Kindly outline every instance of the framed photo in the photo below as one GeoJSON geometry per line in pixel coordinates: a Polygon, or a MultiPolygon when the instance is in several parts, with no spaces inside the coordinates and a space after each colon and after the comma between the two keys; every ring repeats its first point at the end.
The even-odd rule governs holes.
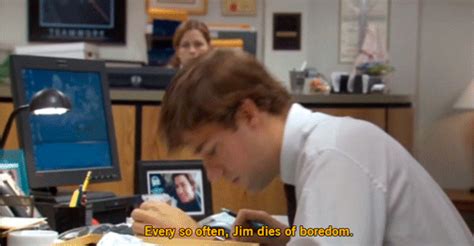
{"type": "Polygon", "coordinates": [[[207,14],[207,10],[208,0],[147,0],[146,4],[147,12],[154,9],[158,8],[163,9],[184,10],[190,15],[203,15],[207,14]]]}
{"type": "Polygon", "coordinates": [[[14,181],[24,194],[29,195],[29,189],[24,158],[24,154],[22,150],[0,150],[0,174],[2,174],[10,176],[11,180],[14,181]]]}
{"type": "Polygon", "coordinates": [[[273,13],[273,50],[301,50],[301,23],[302,17],[301,13],[273,13]]]}
{"type": "Polygon", "coordinates": [[[255,16],[256,14],[256,9],[257,7],[256,0],[221,0],[221,5],[222,15],[227,16],[255,16]]]}
{"type": "Polygon", "coordinates": [[[127,16],[126,1],[122,0],[81,1],[74,0],[48,1],[28,0],[28,41],[55,42],[88,42],[126,45],[126,21],[127,16]]]}
{"type": "Polygon", "coordinates": [[[28,196],[24,196],[29,194],[29,189],[24,159],[24,154],[22,150],[0,150],[0,216],[5,216],[10,217],[14,216],[23,217],[28,217],[36,215],[40,214],[32,207],[32,203],[28,196]]]}
{"type": "Polygon", "coordinates": [[[144,200],[152,200],[154,199],[166,202],[173,206],[178,207],[194,218],[198,220],[212,214],[212,197],[210,185],[205,172],[202,161],[198,160],[157,160],[155,161],[138,161],[136,168],[136,184],[139,189],[135,192],[143,195],[144,200]]]}
{"type": "Polygon", "coordinates": [[[384,43],[385,47],[388,47],[388,40],[390,12],[390,0],[372,0],[364,1],[366,5],[362,7],[367,10],[366,15],[362,16],[360,13],[362,8],[360,0],[340,0],[339,29],[339,45],[338,56],[339,63],[353,63],[356,57],[359,53],[359,47],[363,41],[363,37],[360,31],[360,21],[365,20],[368,26],[376,27],[381,37],[381,41],[384,43]]]}

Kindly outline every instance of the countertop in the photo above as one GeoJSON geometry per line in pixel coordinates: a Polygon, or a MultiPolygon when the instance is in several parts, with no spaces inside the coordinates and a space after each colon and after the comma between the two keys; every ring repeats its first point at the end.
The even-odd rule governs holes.
{"type": "MultiPolygon", "coordinates": [[[[316,105],[320,104],[329,105],[383,105],[388,106],[392,105],[409,106],[412,104],[412,98],[410,95],[392,94],[330,94],[326,95],[322,94],[300,94],[296,95],[293,95],[295,101],[303,104],[316,105]]],[[[110,90],[110,95],[112,102],[133,103],[160,103],[164,95],[164,90],[128,89],[116,89],[114,88],[110,90]]],[[[11,95],[10,86],[5,84],[0,84],[0,99],[11,99],[11,95]]]]}

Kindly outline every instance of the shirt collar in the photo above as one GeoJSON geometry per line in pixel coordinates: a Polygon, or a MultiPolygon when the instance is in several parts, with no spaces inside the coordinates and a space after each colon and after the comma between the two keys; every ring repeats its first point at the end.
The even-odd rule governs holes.
{"type": "Polygon", "coordinates": [[[295,177],[295,172],[299,164],[298,159],[305,146],[306,139],[313,129],[322,118],[320,114],[315,114],[311,111],[296,103],[294,103],[289,110],[285,125],[282,146],[280,157],[280,172],[282,181],[287,184],[295,185],[296,182],[295,177]]]}
{"type": "Polygon", "coordinates": [[[283,135],[283,143],[280,155],[280,168],[281,178],[284,183],[295,185],[295,173],[296,165],[300,151],[302,147],[303,135],[301,131],[308,119],[311,115],[311,111],[304,108],[299,104],[295,103],[291,107],[286,119],[285,128],[283,135]]]}

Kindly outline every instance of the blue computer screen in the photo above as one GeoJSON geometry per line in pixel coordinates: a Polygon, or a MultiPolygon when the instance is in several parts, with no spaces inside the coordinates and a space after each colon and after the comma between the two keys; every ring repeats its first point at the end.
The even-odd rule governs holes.
{"type": "Polygon", "coordinates": [[[100,73],[94,72],[81,72],[59,71],[40,69],[22,69],[22,78],[24,82],[26,100],[30,101],[34,94],[44,88],[54,88],[60,90],[71,99],[72,110],[65,114],[56,116],[36,116],[30,113],[29,124],[31,130],[34,154],[37,171],[52,171],[100,167],[100,168],[112,166],[112,161],[108,139],[108,133],[100,73]]]}

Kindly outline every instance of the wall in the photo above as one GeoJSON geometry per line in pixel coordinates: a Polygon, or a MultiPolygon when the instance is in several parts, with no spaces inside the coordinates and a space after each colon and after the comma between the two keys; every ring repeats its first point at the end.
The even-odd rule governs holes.
{"type": "MultiPolygon", "coordinates": [[[[100,57],[104,59],[119,60],[146,61],[145,22],[146,24],[145,7],[145,0],[127,0],[127,42],[126,46],[120,46],[102,45],[99,47],[100,57]]],[[[0,0],[0,43],[4,43],[10,45],[28,45],[26,29],[27,27],[27,0],[0,0]]],[[[201,20],[208,23],[239,23],[248,24],[258,29],[257,39],[258,55],[260,60],[263,56],[263,51],[262,47],[263,41],[262,29],[263,25],[263,13],[265,1],[261,0],[257,1],[257,11],[261,11],[255,16],[241,16],[243,17],[222,16],[221,11],[220,0],[209,0],[207,15],[201,16],[190,16],[193,18],[201,20]]]]}
{"type": "MultiPolygon", "coordinates": [[[[396,69],[391,87],[393,93],[410,94],[414,96],[416,113],[415,146],[415,156],[442,187],[463,188],[473,186],[474,168],[474,113],[453,110],[452,106],[459,95],[471,80],[473,74],[474,44],[474,0],[391,0],[390,17],[389,51],[392,63],[396,69]]],[[[259,56],[274,75],[286,84],[289,69],[300,66],[303,61],[307,60],[309,66],[314,66],[325,74],[338,70],[349,71],[351,66],[337,63],[339,0],[258,0],[258,15],[253,17],[222,17],[220,10],[220,0],[209,0],[208,15],[195,17],[207,22],[248,23],[258,30],[258,48],[259,56]],[[303,31],[301,51],[272,51],[272,16],[274,12],[299,12],[303,13],[302,26],[303,31]]],[[[145,59],[144,22],[144,1],[129,0],[127,43],[127,47],[118,47],[102,46],[100,50],[102,57],[109,59],[120,59],[141,60],[145,59]]],[[[26,0],[0,0],[0,43],[17,44],[22,45],[26,44],[26,0]]]]}
{"type": "Polygon", "coordinates": [[[221,0],[208,0],[208,10],[206,15],[202,16],[191,16],[191,18],[200,20],[207,23],[212,24],[212,23],[247,24],[257,29],[257,56],[261,61],[263,57],[263,51],[262,47],[263,43],[264,35],[261,34],[265,31],[261,29],[264,27],[264,18],[265,0],[257,0],[257,12],[256,16],[222,16],[221,11],[221,0]]]}
{"type": "Polygon", "coordinates": [[[420,61],[418,99],[418,108],[415,140],[417,157],[434,178],[444,187],[463,188],[473,186],[474,166],[473,145],[474,131],[474,114],[469,112],[454,110],[453,104],[470,82],[474,73],[473,52],[474,40],[473,36],[474,12],[474,0],[422,0],[422,9],[420,19],[421,28],[420,39],[421,46],[419,52],[420,61]]]}
{"type": "MultiPolygon", "coordinates": [[[[337,59],[339,1],[331,0],[293,0],[290,5],[287,0],[257,0],[257,16],[243,17],[225,17],[221,15],[220,0],[209,0],[208,14],[204,16],[191,16],[209,23],[245,23],[255,27],[258,31],[257,45],[258,49],[258,56],[278,79],[286,84],[288,80],[288,70],[299,66],[306,60],[309,66],[314,66],[327,75],[336,70],[349,71],[352,66],[338,64],[337,59]],[[302,49],[298,51],[273,51],[272,46],[272,28],[274,12],[302,12],[302,49]]],[[[392,0],[390,34],[390,49],[398,52],[391,52],[392,62],[397,69],[393,79],[392,92],[399,93],[414,94],[416,77],[416,41],[417,25],[412,25],[417,22],[418,0],[392,0]],[[403,35],[403,39],[397,38],[403,35]]],[[[143,27],[146,20],[144,13],[145,1],[137,1],[127,0],[127,46],[116,46],[104,45],[100,46],[100,56],[105,59],[131,60],[146,61],[146,46],[143,27]]],[[[26,32],[27,22],[26,16],[27,8],[26,0],[0,0],[0,43],[19,45],[28,45],[26,32]]]]}
{"type": "MultiPolygon", "coordinates": [[[[272,0],[267,2],[265,12],[265,55],[264,59],[265,63],[276,76],[288,86],[288,69],[297,68],[306,60],[309,66],[315,67],[328,77],[332,71],[351,71],[352,65],[338,63],[339,11],[339,1],[331,0],[303,0],[291,1],[291,5],[285,0],[272,0]],[[302,51],[272,51],[272,17],[274,12],[302,12],[302,51]]],[[[391,63],[396,67],[397,71],[393,76],[391,89],[392,93],[414,94],[416,82],[416,56],[418,27],[417,23],[418,7],[418,0],[392,0],[390,8],[390,22],[389,47],[391,58],[391,63]]]]}
{"type": "Polygon", "coordinates": [[[311,0],[293,0],[290,5],[286,0],[271,0],[266,2],[265,9],[265,21],[263,27],[265,31],[264,46],[264,62],[267,67],[274,76],[288,87],[289,87],[288,81],[289,79],[288,71],[293,68],[299,68],[304,61],[308,59],[310,52],[308,45],[308,33],[310,24],[309,17],[310,9],[308,8],[311,0]],[[302,14],[301,21],[301,50],[297,51],[274,51],[273,48],[272,32],[273,22],[273,13],[279,13],[277,12],[290,13],[296,13],[300,12],[302,14]]]}
{"type": "Polygon", "coordinates": [[[27,35],[26,31],[27,25],[27,19],[24,17],[27,16],[26,0],[0,0],[0,43],[12,45],[25,45],[27,42],[27,35]]]}
{"type": "MultiPolygon", "coordinates": [[[[127,0],[127,41],[126,46],[100,45],[99,50],[99,54],[102,59],[115,60],[147,61],[146,60],[145,24],[146,18],[144,14],[145,5],[145,1],[127,0]]],[[[0,0],[0,42],[9,45],[28,45],[27,36],[27,0],[0,0]]]]}

